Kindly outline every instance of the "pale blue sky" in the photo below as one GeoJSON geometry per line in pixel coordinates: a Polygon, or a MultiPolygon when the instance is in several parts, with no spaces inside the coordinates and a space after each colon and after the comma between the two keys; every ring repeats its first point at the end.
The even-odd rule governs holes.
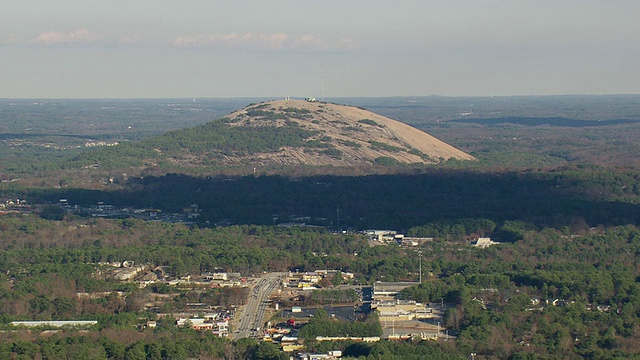
{"type": "Polygon", "coordinates": [[[199,0],[169,1],[164,0],[104,1],[80,0],[22,0],[3,3],[0,16],[0,97],[91,98],[207,97],[354,96],[606,94],[640,93],[640,20],[640,0],[399,0],[319,1],[293,0],[229,1],[199,0]]]}

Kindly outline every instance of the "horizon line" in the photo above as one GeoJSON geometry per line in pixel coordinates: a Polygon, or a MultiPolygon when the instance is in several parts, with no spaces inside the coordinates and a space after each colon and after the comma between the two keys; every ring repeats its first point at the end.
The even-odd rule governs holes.
{"type": "MultiPolygon", "coordinates": [[[[589,94],[574,93],[570,94],[528,94],[524,95],[520,94],[508,95],[440,95],[436,94],[426,95],[397,95],[375,96],[339,96],[323,97],[327,99],[370,98],[370,99],[383,98],[515,98],[538,97],[611,97],[640,96],[640,93],[622,93],[600,94],[589,94]]],[[[207,99],[235,99],[239,100],[246,99],[281,99],[288,98],[291,100],[303,100],[309,96],[209,96],[181,96],[179,97],[0,97],[0,100],[150,100],[173,99],[186,99],[190,100],[207,99]]],[[[324,100],[318,98],[320,102],[324,100]]]]}

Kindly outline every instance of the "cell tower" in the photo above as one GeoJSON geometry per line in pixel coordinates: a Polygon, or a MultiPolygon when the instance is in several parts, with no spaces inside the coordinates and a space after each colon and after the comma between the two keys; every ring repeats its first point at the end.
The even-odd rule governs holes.
{"type": "Polygon", "coordinates": [[[321,99],[323,102],[325,97],[324,88],[324,68],[321,68],[321,99]]]}

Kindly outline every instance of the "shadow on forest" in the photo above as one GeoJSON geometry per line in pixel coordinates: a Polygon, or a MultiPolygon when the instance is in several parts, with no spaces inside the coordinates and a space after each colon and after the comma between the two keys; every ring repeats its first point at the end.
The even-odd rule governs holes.
{"type": "Polygon", "coordinates": [[[413,175],[323,176],[293,178],[278,176],[213,177],[197,177],[176,174],[130,179],[121,190],[107,191],[72,189],[49,190],[30,195],[38,200],[56,203],[59,198],[67,198],[70,204],[91,205],[100,202],[117,206],[160,209],[164,212],[179,212],[195,203],[202,213],[198,221],[214,223],[222,221],[237,224],[271,224],[291,221],[312,224],[357,228],[379,228],[406,229],[440,219],[484,218],[499,222],[506,220],[522,220],[541,226],[571,226],[581,222],[584,226],[630,224],[640,224],[640,205],[618,201],[595,200],[591,193],[602,193],[602,184],[558,175],[535,173],[481,173],[465,171],[435,171],[427,174],[413,175]]]}

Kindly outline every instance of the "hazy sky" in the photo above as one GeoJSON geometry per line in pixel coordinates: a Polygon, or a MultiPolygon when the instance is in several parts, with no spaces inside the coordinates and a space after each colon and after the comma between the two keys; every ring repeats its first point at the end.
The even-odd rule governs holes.
{"type": "Polygon", "coordinates": [[[59,98],[244,97],[313,96],[317,97],[366,96],[594,94],[640,93],[640,0],[336,0],[315,1],[299,0],[222,1],[210,0],[56,0],[5,1],[0,12],[0,98],[32,97],[59,98]]]}

